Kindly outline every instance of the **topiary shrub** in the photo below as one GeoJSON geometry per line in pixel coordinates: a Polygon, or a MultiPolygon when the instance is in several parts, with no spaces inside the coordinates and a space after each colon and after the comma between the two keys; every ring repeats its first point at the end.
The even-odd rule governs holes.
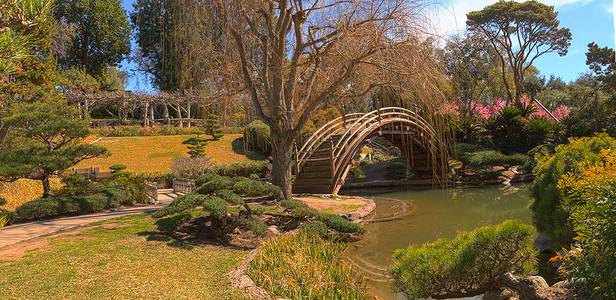
{"type": "Polygon", "coordinates": [[[205,133],[209,135],[211,135],[214,140],[218,140],[224,136],[223,129],[218,123],[219,122],[219,118],[217,115],[213,114],[209,114],[206,119],[205,133]]]}
{"type": "Polygon", "coordinates": [[[279,198],[282,194],[280,188],[272,184],[257,181],[253,180],[242,180],[233,184],[233,189],[238,195],[250,197],[261,196],[273,196],[279,198]]]}
{"type": "Polygon", "coordinates": [[[217,191],[222,190],[228,190],[232,189],[235,183],[231,178],[224,176],[219,176],[197,187],[194,191],[194,193],[205,195],[211,194],[217,191]]]}
{"type": "Polygon", "coordinates": [[[408,298],[425,298],[432,297],[437,299],[475,296],[504,286],[497,279],[502,275],[509,272],[524,275],[530,274],[534,268],[533,228],[517,220],[508,220],[498,225],[479,228],[473,231],[464,233],[452,239],[441,239],[435,242],[422,245],[412,245],[405,249],[396,250],[390,269],[393,281],[391,285],[395,291],[404,293],[408,298]]]}
{"type": "MultiPolygon", "coordinates": [[[[170,205],[155,212],[152,217],[160,218],[175,213],[180,213],[194,209],[200,205],[204,211],[209,213],[210,224],[208,227],[208,234],[213,238],[218,238],[227,234],[231,233],[239,226],[252,231],[257,235],[267,235],[266,225],[261,221],[253,217],[256,213],[234,189],[237,183],[247,182],[247,186],[259,186],[260,182],[258,182],[243,178],[238,178],[236,181],[228,177],[213,174],[200,176],[195,182],[201,184],[193,192],[175,199],[170,205]],[[232,212],[228,205],[238,205],[240,210],[236,213],[232,212]]],[[[250,194],[254,196],[264,196],[257,193],[255,189],[251,189],[250,194]]]]}
{"type": "Polygon", "coordinates": [[[268,125],[259,120],[252,122],[246,126],[243,137],[244,139],[244,145],[247,149],[257,151],[264,153],[271,153],[272,148],[270,141],[270,129],[268,125]]]}
{"type": "Polygon", "coordinates": [[[123,164],[114,164],[110,166],[109,165],[109,170],[110,169],[112,173],[115,173],[123,170],[127,168],[127,166],[123,164]]]}

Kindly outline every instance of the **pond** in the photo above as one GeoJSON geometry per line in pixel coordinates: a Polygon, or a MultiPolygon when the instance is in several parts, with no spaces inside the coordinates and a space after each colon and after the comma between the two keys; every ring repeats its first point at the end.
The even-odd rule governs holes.
{"type": "Polygon", "coordinates": [[[527,224],[531,224],[531,213],[528,207],[531,198],[528,184],[521,185],[455,189],[416,191],[397,191],[373,196],[377,205],[375,212],[364,226],[369,232],[363,240],[349,247],[347,258],[365,272],[374,291],[384,298],[400,298],[388,289],[385,274],[395,249],[406,248],[410,244],[421,244],[434,241],[440,238],[451,238],[464,231],[469,231],[482,226],[498,224],[507,219],[518,219],[527,224]]]}

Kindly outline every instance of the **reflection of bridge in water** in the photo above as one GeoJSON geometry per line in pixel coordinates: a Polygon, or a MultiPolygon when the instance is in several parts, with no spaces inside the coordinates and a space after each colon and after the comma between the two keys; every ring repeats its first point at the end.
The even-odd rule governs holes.
{"type": "Polygon", "coordinates": [[[432,126],[414,112],[403,108],[389,107],[366,113],[347,114],[328,123],[315,132],[307,141],[297,155],[296,178],[293,187],[293,193],[331,193],[336,194],[342,186],[357,153],[365,145],[369,144],[372,138],[380,136],[388,140],[395,146],[400,148],[412,171],[421,178],[441,178],[447,169],[447,162],[444,145],[440,140],[432,126]]]}

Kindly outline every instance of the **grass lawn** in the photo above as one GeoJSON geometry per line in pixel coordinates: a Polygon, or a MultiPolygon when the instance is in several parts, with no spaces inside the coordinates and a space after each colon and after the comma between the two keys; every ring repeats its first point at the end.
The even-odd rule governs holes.
{"type": "MultiPolygon", "coordinates": [[[[192,136],[188,135],[176,135],[174,136],[153,136],[131,137],[107,137],[101,138],[93,142],[93,144],[105,147],[113,154],[110,157],[83,161],[74,168],[79,168],[100,167],[102,171],[108,171],[108,166],[119,163],[127,166],[126,171],[139,172],[170,171],[174,159],[180,157],[187,157],[188,144],[181,144],[192,136]]],[[[245,154],[243,150],[241,139],[242,134],[227,134],[218,141],[209,141],[205,147],[206,155],[212,157],[215,164],[226,164],[238,162],[248,161],[252,159],[266,159],[263,156],[251,153],[245,154]]]]}
{"type": "Polygon", "coordinates": [[[75,298],[80,299],[128,299],[139,298],[174,299],[178,298],[199,299],[242,299],[241,293],[232,289],[225,276],[237,263],[245,253],[238,251],[197,247],[178,241],[159,231],[149,215],[140,214],[101,222],[68,231],[48,238],[48,243],[40,242],[39,246],[29,250],[20,258],[7,258],[6,249],[0,248],[0,299],[48,298],[55,299],[75,298]]]}

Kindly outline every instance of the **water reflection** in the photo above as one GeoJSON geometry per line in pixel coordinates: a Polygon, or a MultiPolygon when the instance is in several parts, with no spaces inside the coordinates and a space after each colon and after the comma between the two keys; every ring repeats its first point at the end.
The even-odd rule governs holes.
{"type": "MultiPolygon", "coordinates": [[[[434,241],[440,238],[451,238],[464,231],[469,231],[482,226],[497,224],[507,219],[519,219],[526,223],[531,225],[531,215],[528,206],[530,200],[529,185],[519,185],[515,186],[474,188],[439,190],[417,191],[405,191],[381,194],[374,197],[377,204],[376,218],[374,222],[369,223],[364,226],[369,232],[364,240],[351,247],[348,253],[348,257],[368,274],[373,280],[376,289],[383,291],[387,289],[383,275],[395,249],[405,248],[410,244],[421,244],[434,241]],[[395,202],[403,202],[413,207],[411,213],[398,218],[390,219],[386,216],[398,213],[401,208],[395,202]],[[386,221],[378,221],[385,216],[386,221]]],[[[387,298],[397,298],[390,294],[387,298]]]]}

